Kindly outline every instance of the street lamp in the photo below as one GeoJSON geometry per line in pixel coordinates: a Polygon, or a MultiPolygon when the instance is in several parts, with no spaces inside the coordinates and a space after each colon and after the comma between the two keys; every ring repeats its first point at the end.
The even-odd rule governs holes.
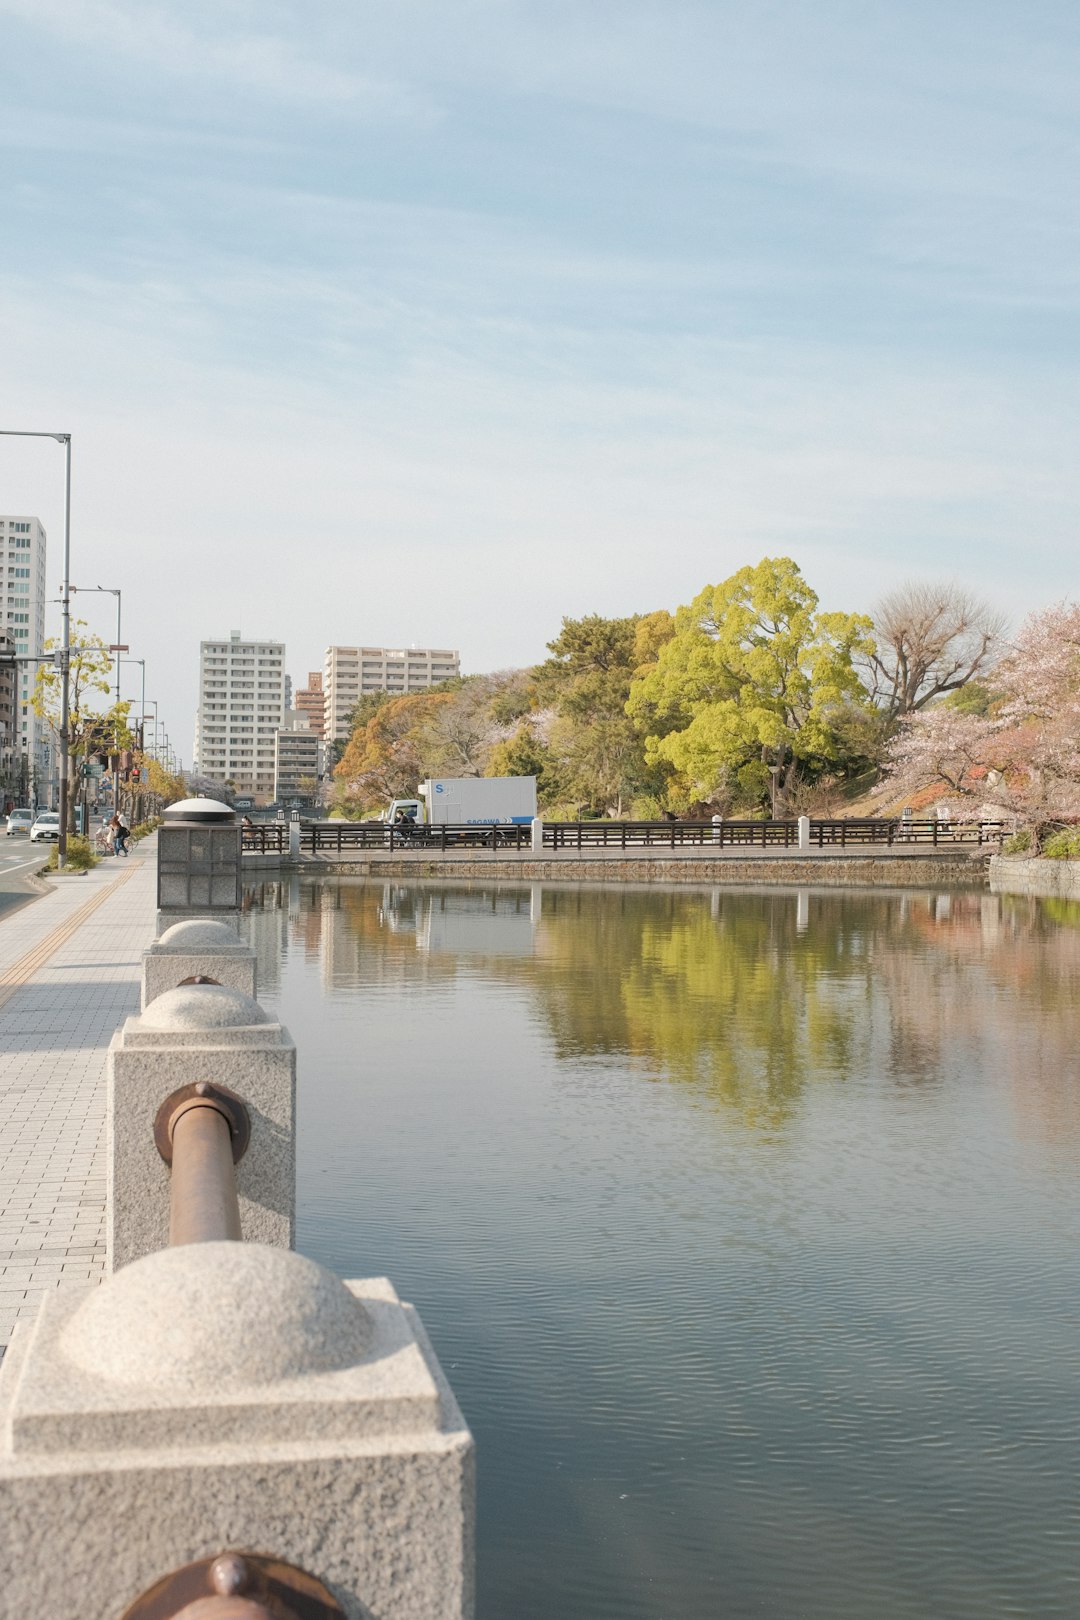
{"type": "Polygon", "coordinates": [[[158,757],[158,700],[148,699],[144,696],[143,701],[143,711],[142,718],[144,722],[151,717],[145,713],[146,703],[152,703],[154,711],[153,717],[154,725],[154,735],[153,756],[157,761],[158,757]]]}
{"type": "Polygon", "coordinates": [[[141,669],[141,690],[139,716],[139,728],[140,746],[145,752],[144,739],[142,733],[142,722],[145,718],[144,711],[147,701],[145,694],[146,677],[145,672],[146,663],[145,659],[131,658],[118,658],[118,663],[131,664],[138,664],[141,669]]]}
{"type": "Polygon", "coordinates": [[[0,436],[51,438],[65,447],[65,508],[63,573],[61,601],[62,607],[60,761],[59,804],[58,869],[64,869],[67,850],[67,817],[69,760],[68,737],[69,726],[70,644],[70,522],[71,500],[71,433],[0,429],[0,436]]]}

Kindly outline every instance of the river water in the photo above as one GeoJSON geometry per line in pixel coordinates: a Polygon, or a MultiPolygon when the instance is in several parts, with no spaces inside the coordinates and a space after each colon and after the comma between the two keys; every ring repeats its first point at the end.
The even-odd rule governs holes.
{"type": "Polygon", "coordinates": [[[479,1620],[907,1620],[988,1620],[1080,1614],[1080,1073],[1080,906],[963,894],[293,881],[252,888],[245,925],[260,954],[260,999],[277,1010],[299,1045],[298,1247],[346,1276],[387,1274],[418,1307],[477,1440],[479,1620]]]}

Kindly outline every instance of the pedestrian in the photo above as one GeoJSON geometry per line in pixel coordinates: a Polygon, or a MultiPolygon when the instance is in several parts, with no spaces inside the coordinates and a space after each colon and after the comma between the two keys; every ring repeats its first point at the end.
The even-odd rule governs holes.
{"type": "Polygon", "coordinates": [[[122,811],[118,817],[119,822],[118,835],[121,850],[126,858],[128,854],[127,842],[130,835],[130,825],[122,811]]]}

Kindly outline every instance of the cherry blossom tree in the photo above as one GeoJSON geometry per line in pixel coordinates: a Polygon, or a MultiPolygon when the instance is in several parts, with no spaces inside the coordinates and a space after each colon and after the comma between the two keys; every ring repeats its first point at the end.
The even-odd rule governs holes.
{"type": "Polygon", "coordinates": [[[1035,848],[1053,825],[1080,817],[1080,604],[1060,603],[1030,615],[995,673],[995,698],[987,717],[965,713],[945,702],[905,716],[889,752],[889,791],[914,792],[938,782],[953,795],[991,805],[1015,815],[1031,832],[1035,848]]]}

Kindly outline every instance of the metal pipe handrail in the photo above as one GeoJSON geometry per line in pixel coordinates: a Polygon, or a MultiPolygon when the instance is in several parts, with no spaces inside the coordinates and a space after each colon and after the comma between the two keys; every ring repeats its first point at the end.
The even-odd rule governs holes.
{"type": "Polygon", "coordinates": [[[162,1158],[171,1166],[169,1246],[212,1241],[242,1240],[235,1166],[246,1151],[250,1133],[249,1112],[241,1099],[226,1088],[204,1081],[179,1089],[161,1105],[154,1126],[155,1141],[162,1158]]]}
{"type": "MultiPolygon", "coordinates": [[[[543,822],[544,849],[657,848],[737,849],[743,847],[798,849],[798,822],[753,820],[632,822],[602,819],[585,822],[543,822]]],[[[433,852],[471,847],[532,852],[532,827],[524,824],[419,826],[407,829],[378,822],[301,822],[300,847],[304,852],[342,854],[352,849],[433,852]]],[[[900,818],[810,820],[810,837],[813,847],[908,846],[944,847],[997,845],[1009,830],[1002,822],[907,820],[900,818]]],[[[242,846],[245,852],[286,854],[289,847],[289,824],[278,822],[244,828],[242,846]]]]}

